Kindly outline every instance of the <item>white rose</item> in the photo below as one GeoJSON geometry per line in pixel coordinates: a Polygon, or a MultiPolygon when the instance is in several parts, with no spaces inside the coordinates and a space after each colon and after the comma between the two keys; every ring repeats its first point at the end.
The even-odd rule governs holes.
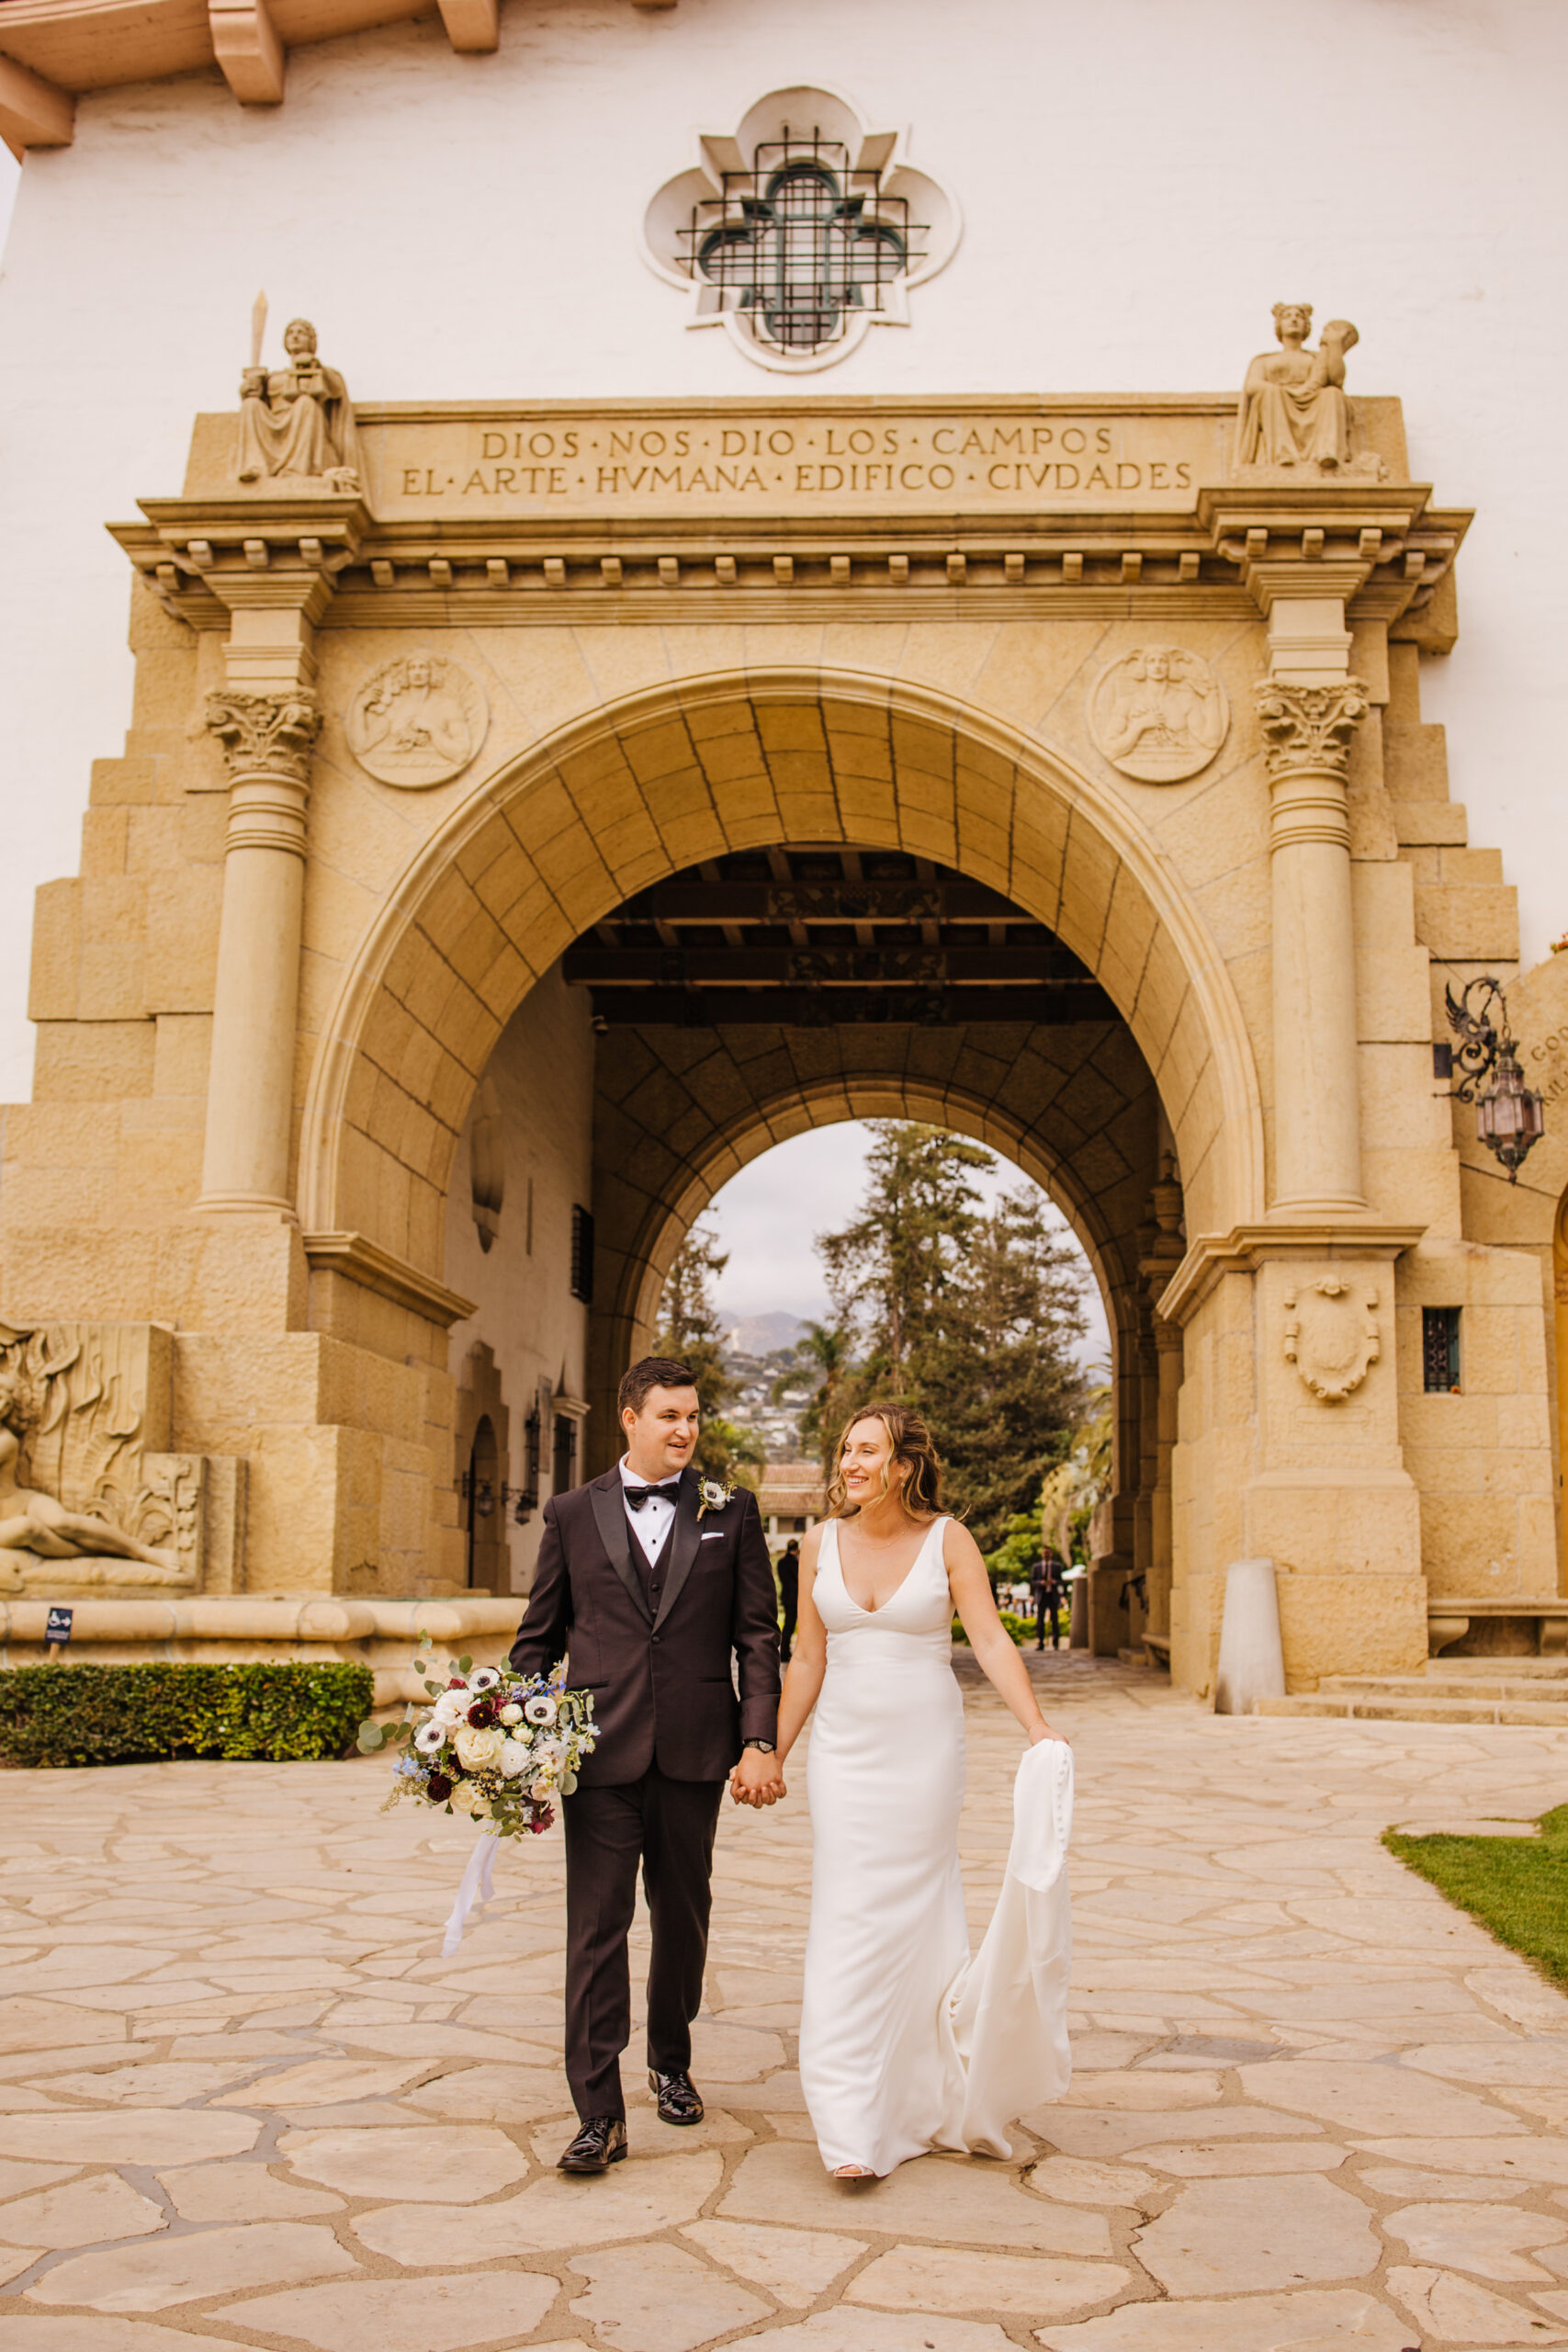
{"type": "Polygon", "coordinates": [[[528,1793],[536,1802],[547,1803],[555,1793],[553,1783],[548,1779],[540,1779],[534,1781],[530,1786],[528,1793]]]}
{"type": "Polygon", "coordinates": [[[472,1815],[479,1800],[479,1793],[470,1783],[460,1781],[454,1786],[448,1802],[454,1811],[472,1815]]]}
{"type": "Polygon", "coordinates": [[[519,1776],[529,1764],[529,1752],[526,1747],[516,1739],[503,1739],[500,1754],[500,1767],[504,1777],[513,1778],[519,1776]]]}
{"type": "Polygon", "coordinates": [[[516,1702],[509,1702],[500,1710],[500,1721],[505,1725],[513,1725],[523,1721],[523,1710],[516,1702]]]}
{"type": "Polygon", "coordinates": [[[505,1742],[505,1735],[498,1726],[479,1727],[465,1724],[458,1726],[455,1735],[455,1744],[459,1761],[466,1770],[472,1772],[491,1769],[498,1759],[505,1742]]]}

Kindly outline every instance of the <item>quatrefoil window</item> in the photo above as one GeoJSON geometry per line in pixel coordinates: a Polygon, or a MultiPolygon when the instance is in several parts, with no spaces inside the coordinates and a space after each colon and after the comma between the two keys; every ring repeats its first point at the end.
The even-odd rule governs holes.
{"type": "Polygon", "coordinates": [[[871,324],[908,324],[907,289],[942,266],[957,242],[958,209],[938,182],[904,162],[900,134],[870,130],[849,101],[829,91],[798,89],[774,93],[751,107],[733,135],[702,134],[698,164],[659,191],[645,221],[648,257],[660,276],[689,289],[688,325],[723,325],[748,356],[776,369],[810,369],[829,365],[856,346],[871,324]]]}
{"type": "Polygon", "coordinates": [[[886,293],[903,274],[922,225],[909,222],[908,200],[885,195],[879,172],[852,174],[843,145],[811,138],[766,142],[757,150],[750,172],[725,174],[723,196],[694,205],[689,239],[701,275],[750,317],[751,329],[784,352],[814,356],[842,337],[851,314],[860,309],[884,310],[886,293]]]}

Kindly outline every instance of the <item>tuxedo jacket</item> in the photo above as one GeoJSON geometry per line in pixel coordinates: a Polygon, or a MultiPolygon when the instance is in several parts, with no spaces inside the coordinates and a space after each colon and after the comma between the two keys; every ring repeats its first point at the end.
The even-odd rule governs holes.
{"type": "Polygon", "coordinates": [[[628,1783],[654,1767],[674,1781],[720,1781],[730,1771],[746,1738],[775,1739],[780,1683],[780,1645],[773,1579],[755,1494],[742,1487],[722,1509],[698,1515],[698,1476],[686,1467],[662,1562],[661,1589],[656,1610],[649,1598],[649,1568],[628,1522],[619,1468],[546,1502],[536,1571],[510,1662],[520,1674],[547,1674],[568,1653],[568,1684],[592,1693],[598,1744],[578,1770],[582,1786],[628,1783]],[[739,1700],[732,1677],[732,1657],[738,1664],[739,1700]]]}

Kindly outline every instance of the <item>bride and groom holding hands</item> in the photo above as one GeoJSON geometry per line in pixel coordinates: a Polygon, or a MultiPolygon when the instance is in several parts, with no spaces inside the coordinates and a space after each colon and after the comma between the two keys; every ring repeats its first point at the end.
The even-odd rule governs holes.
{"type": "Polygon", "coordinates": [[[631,2036],[628,1939],[640,1865],[652,1931],[646,2020],[649,2088],[667,2124],[697,2124],[705,2109],[691,2077],[691,2025],[702,2004],[716,1828],[727,1783],[736,1803],[767,1807],[787,1794],[784,1764],[815,1706],[807,1773],[814,1862],[800,2037],[801,2084],[825,2165],[840,2178],[871,2177],[933,2147],[1009,2153],[1001,2127],[1037,2098],[1059,2095],[1068,2077],[1065,2009],[1068,1937],[1062,1867],[1072,1798],[1069,1752],[1042,1718],[1023,1661],[1000,1623],[975,1539],[940,1507],[940,1465],[923,1420],[900,1406],[869,1407],[842,1433],[825,1520],[802,1543],[798,1627],[781,1701],[777,1596],[755,1495],[701,1480],[692,1465],[701,1417],[693,1373],[673,1359],[646,1358],[627,1371],[617,1398],[626,1453],[608,1474],[547,1502],[536,1578],[510,1662],[522,1674],[547,1673],[566,1651],[571,1686],[592,1692],[598,1739],[562,1809],[567,1866],[566,2069],[581,2127],[558,2161],[567,2173],[600,2174],[628,2152],[619,2062],[631,2036]],[[955,1607],[975,1655],[1032,1744],[1018,1782],[1010,1872],[981,1952],[971,1962],[956,1835],[964,1791],[964,1714],[949,1649],[955,1607]]]}

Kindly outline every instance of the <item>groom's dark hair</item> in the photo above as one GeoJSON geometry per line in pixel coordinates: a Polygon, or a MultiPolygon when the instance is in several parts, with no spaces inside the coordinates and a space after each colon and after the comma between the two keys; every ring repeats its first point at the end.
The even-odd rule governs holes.
{"type": "Polygon", "coordinates": [[[698,1386],[695,1375],[688,1365],[680,1360],[650,1356],[640,1360],[630,1367],[620,1382],[617,1399],[617,1415],[629,1409],[639,1416],[654,1387],[680,1388],[698,1386]]]}

